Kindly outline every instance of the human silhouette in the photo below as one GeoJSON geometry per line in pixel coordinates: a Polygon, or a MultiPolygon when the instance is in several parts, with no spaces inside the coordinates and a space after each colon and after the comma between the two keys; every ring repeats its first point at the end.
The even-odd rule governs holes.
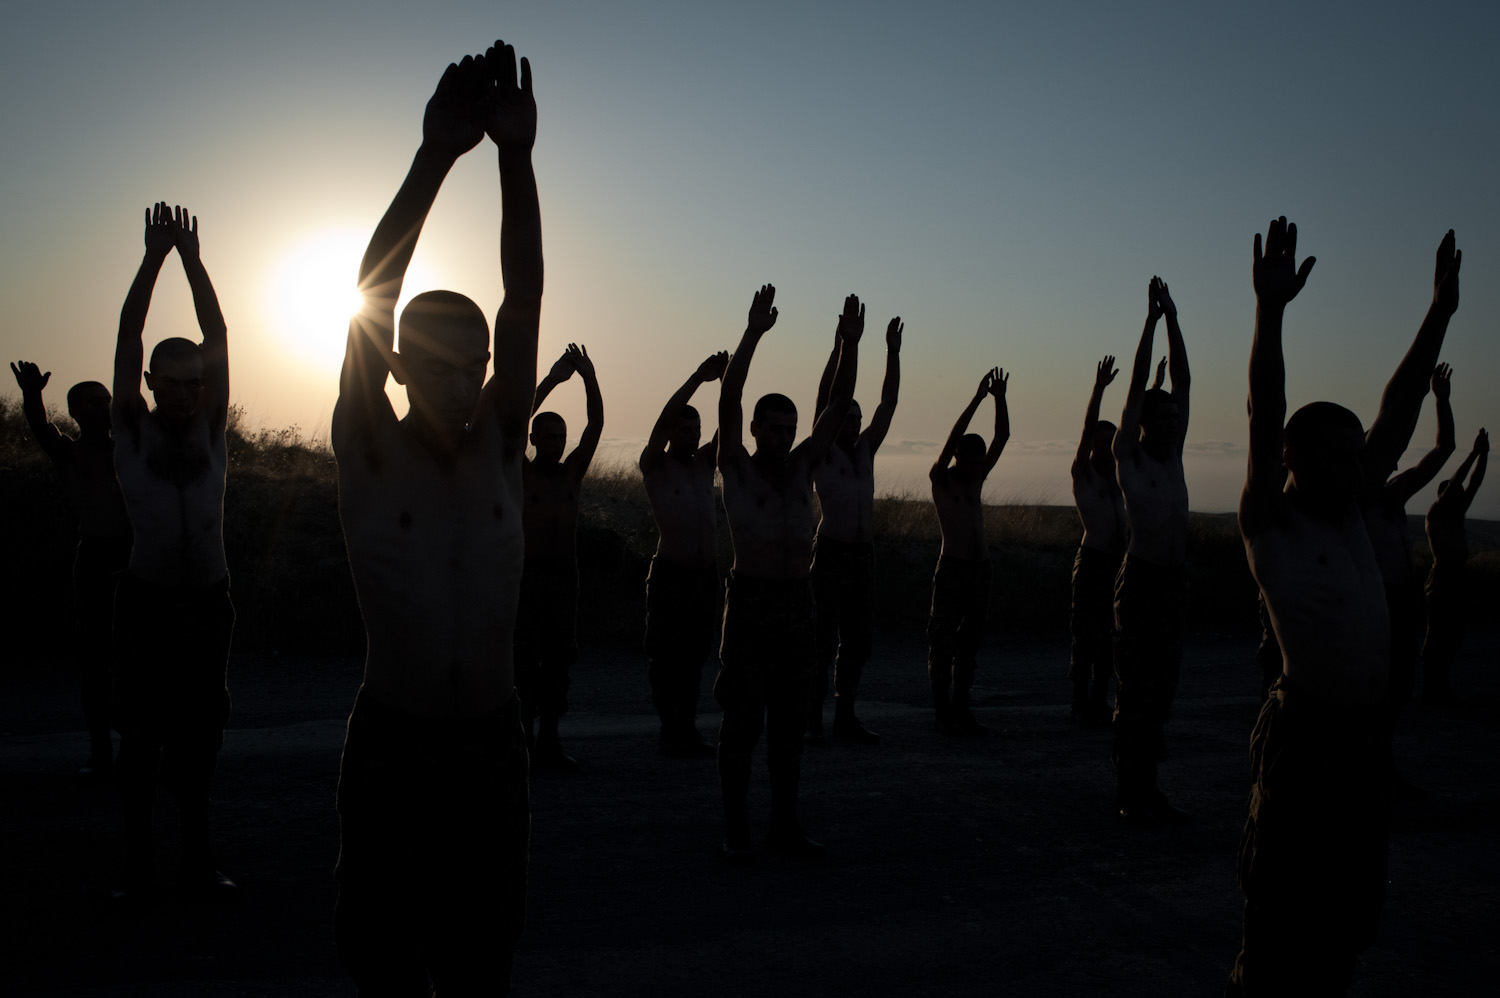
{"type": "Polygon", "coordinates": [[[695,721],[701,689],[702,664],[711,651],[723,595],[716,561],[714,479],[718,439],[701,445],[701,416],[688,402],[699,387],[721,378],[730,358],[725,350],[707,357],[664,405],[638,462],[659,535],[648,578],[645,646],[649,659],[648,677],[660,723],[660,748],[664,754],[676,756],[714,756],[715,748],[698,732],[695,721]]]}
{"type": "MultiPolygon", "coordinates": [[[[827,694],[829,668],[833,668],[835,696],[834,735],[857,743],[877,744],[880,736],[863,725],[853,711],[863,671],[872,651],[874,623],[873,458],[888,432],[897,403],[900,380],[900,352],[904,327],[898,316],[887,325],[887,362],[880,401],[867,428],[861,432],[861,410],[857,401],[852,402],[834,444],[814,470],[814,485],[821,513],[815,538],[811,571],[817,607],[819,676],[808,721],[808,739],[816,743],[823,740],[823,707],[827,694]]],[[[825,409],[842,344],[836,331],[834,346],[819,383],[815,419],[825,409]]]]}
{"type": "Polygon", "coordinates": [[[1338,995],[1348,990],[1357,956],[1373,939],[1384,894],[1389,810],[1388,741],[1379,718],[1390,652],[1387,611],[1380,571],[1359,507],[1362,457],[1369,448],[1360,420],[1347,408],[1328,402],[1312,402],[1287,418],[1282,333],[1285,306],[1302,290],[1315,261],[1295,262],[1297,229],[1283,217],[1272,221],[1264,242],[1255,234],[1252,275],[1257,307],[1249,376],[1249,461],[1238,517],[1250,569],[1262,592],[1284,657],[1284,669],[1261,708],[1250,746],[1253,787],[1239,850],[1238,880],[1246,900],[1241,947],[1225,995],[1338,995]]]}
{"type": "Polygon", "coordinates": [[[122,308],[115,358],[111,407],[115,470],[134,534],[128,570],[117,582],[114,610],[115,655],[114,720],[121,737],[116,767],[124,814],[124,885],[115,895],[124,902],[139,898],[151,888],[154,802],[158,783],[177,796],[181,825],[179,883],[186,890],[224,896],[235,889],[235,882],[217,870],[210,835],[210,789],[230,707],[226,668],[235,618],[223,541],[223,501],[226,483],[229,374],[226,327],[211,281],[201,260],[197,219],[184,209],[159,202],[146,212],[145,254],[122,308]],[[169,338],[154,347],[144,378],[156,405],[149,408],[141,394],[144,325],[156,279],[173,248],[183,263],[203,341],[169,338]]]}
{"type": "MultiPolygon", "coordinates": [[[[1099,362],[1087,406],[1082,434],[1071,469],[1072,493],[1084,533],[1075,558],[1071,583],[1069,680],[1072,688],[1071,718],[1086,727],[1105,727],[1111,722],[1112,710],[1108,702],[1110,680],[1114,672],[1112,643],[1114,582],[1129,539],[1123,496],[1119,488],[1111,448],[1116,429],[1114,423],[1098,418],[1104,390],[1117,375],[1112,354],[1099,362]]],[[[1166,359],[1158,368],[1159,386],[1166,359]]]]}
{"type": "Polygon", "coordinates": [[[984,482],[997,463],[1010,434],[1006,391],[1009,376],[997,367],[983,375],[975,394],[958,418],[928,474],[943,541],[934,577],[928,629],[929,645],[928,670],[938,732],[951,736],[984,736],[989,730],[973,716],[971,705],[971,690],[977,667],[977,654],[985,628],[991,581],[991,568],[985,535],[982,494],[984,482]],[[994,399],[995,413],[993,435],[987,449],[982,436],[965,432],[974,414],[986,396],[994,399]]]}
{"type": "Polygon", "coordinates": [[[726,590],[720,658],[713,694],[724,711],[718,738],[718,767],[725,817],[724,858],[735,865],[753,861],[747,801],[752,751],[765,730],[772,807],[766,847],[797,857],[822,858],[826,849],[805,834],[797,815],[803,736],[817,675],[815,605],[810,573],[813,538],[813,473],[832,446],[851,404],[865,311],[856,295],[847,296],[839,322],[840,353],[826,406],[806,440],[796,444],[796,406],[785,395],[769,394],[756,401],[750,427],[756,450],[749,453],[742,443],[742,396],[751,360],[762,336],[776,323],[775,287],[767,283],[753,297],[745,331],[724,372],[719,403],[718,461],[734,559],[726,590]]]}
{"type": "Polygon", "coordinates": [[[340,847],[335,932],[340,958],[363,995],[492,994],[507,994],[514,948],[523,927],[530,818],[526,743],[514,681],[513,638],[523,561],[522,462],[533,395],[543,272],[538,195],[530,156],[537,124],[530,65],[521,59],[519,85],[513,48],[498,41],[485,54],[448,65],[424,111],[422,143],[398,192],[375,229],[359,268],[364,308],[351,322],[331,436],[338,464],[340,516],[367,636],[364,680],[350,716],[339,776],[340,847]],[[398,341],[395,308],[412,254],[440,186],[457,160],[487,135],[496,145],[501,189],[500,274],[505,291],[493,332],[494,375],[486,382],[491,333],[477,304],[449,290],[414,296],[401,314],[398,341]],[[410,412],[398,420],[384,389],[388,374],[406,387],[410,412]]]}
{"type": "Polygon", "coordinates": [[[1489,449],[1488,433],[1481,428],[1470,452],[1450,479],[1440,484],[1437,497],[1426,515],[1425,528],[1433,561],[1425,588],[1427,607],[1427,627],[1422,653],[1423,701],[1435,705],[1447,705],[1455,701],[1450,678],[1451,667],[1463,641],[1468,587],[1466,563],[1468,552],[1464,518],[1484,477],[1489,449]]]}
{"type": "Polygon", "coordinates": [[[1117,811],[1122,821],[1140,828],[1186,821],[1187,815],[1170,803],[1157,785],[1157,765],[1167,756],[1164,733],[1180,675],[1183,601],[1185,596],[1188,499],[1182,463],[1189,413],[1190,374],[1176,307],[1165,282],[1154,276],[1148,286],[1148,314],[1134,363],[1126,401],[1112,447],[1129,527],[1128,547],[1114,586],[1114,664],[1117,681],[1113,755],[1117,779],[1117,811]],[[1146,389],[1156,323],[1165,317],[1172,390],[1146,389]]]}
{"type": "Polygon", "coordinates": [[[577,771],[577,761],[563,750],[558,736],[559,719],[567,712],[571,665],[577,660],[576,622],[578,593],[576,531],[582,483],[598,445],[603,427],[603,405],[594,367],[584,348],[572,343],[535,389],[534,413],[554,388],[578,372],[586,390],[587,424],[575,449],[565,457],[567,430],[564,419],[554,411],[535,414],[529,441],[536,447],[535,457],[523,460],[525,555],[515,639],[516,684],[528,726],[537,721],[531,764],[568,773],[577,771]]]}
{"type": "MultiPolygon", "coordinates": [[[[1439,454],[1431,453],[1406,473],[1394,474],[1415,430],[1422,403],[1435,372],[1447,327],[1458,306],[1462,252],[1457,250],[1454,232],[1450,229],[1441,240],[1435,257],[1433,299],[1413,341],[1384,390],[1376,418],[1370,426],[1363,455],[1360,505],[1386,589],[1391,646],[1383,717],[1392,739],[1401,713],[1412,692],[1425,622],[1421,584],[1411,559],[1411,542],[1405,507],[1407,499],[1433,478],[1454,448],[1450,414],[1446,441],[1442,429],[1447,399],[1439,399],[1439,454]]],[[[1400,795],[1417,800],[1427,795],[1404,779],[1392,764],[1391,777],[1400,795]]]]}
{"type": "Polygon", "coordinates": [[[68,411],[81,430],[77,438],[63,434],[47,417],[42,393],[52,374],[41,372],[37,365],[24,360],[10,364],[22,394],[22,412],[35,439],[58,473],[67,502],[78,527],[78,542],[72,568],[76,622],[75,651],[81,674],[81,703],[90,741],[90,756],[77,773],[85,781],[108,779],[113,775],[114,756],[110,719],[113,605],[117,576],[128,567],[131,545],[130,523],[113,465],[114,443],[110,422],[111,394],[103,384],[93,381],[76,383],[67,393],[68,411]]]}

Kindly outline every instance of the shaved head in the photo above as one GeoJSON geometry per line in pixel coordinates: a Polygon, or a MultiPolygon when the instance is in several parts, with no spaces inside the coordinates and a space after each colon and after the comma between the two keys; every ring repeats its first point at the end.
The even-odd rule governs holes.
{"type": "Polygon", "coordinates": [[[404,355],[418,353],[437,357],[450,363],[463,363],[476,355],[488,353],[489,331],[484,314],[472,300],[455,292],[439,290],[421,293],[411,300],[401,314],[398,331],[398,351],[404,355]]]}

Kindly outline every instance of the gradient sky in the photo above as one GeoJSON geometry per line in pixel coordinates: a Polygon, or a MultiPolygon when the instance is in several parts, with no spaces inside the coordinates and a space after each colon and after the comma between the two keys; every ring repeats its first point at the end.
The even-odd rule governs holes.
{"type": "MultiPolygon", "coordinates": [[[[270,0],[252,5],[183,3],[7,5],[0,43],[0,200],[7,223],[0,258],[7,359],[32,359],[53,372],[52,404],[77,380],[108,380],[119,306],[141,257],[142,209],[163,198],[199,215],[203,254],[229,322],[233,395],[257,423],[326,435],[345,329],[337,314],[367,240],[418,146],[423,107],[446,63],[502,37],[532,60],[540,122],[536,153],[547,261],[540,370],[572,340],[586,344],[599,370],[608,413],[603,454],[632,462],[662,403],[707,353],[734,347],[754,288],[774,281],[782,319],[760,346],[746,396],[783,390],[808,413],[844,294],[858,292],[870,306],[859,393],[868,413],[878,396],[886,319],[906,320],[902,400],[878,470],[882,488],[925,488],[924,470],[986,368],[1007,368],[1013,439],[991,479],[989,499],[1069,502],[1067,471],[1097,359],[1112,352],[1125,370],[1105,396],[1104,415],[1117,418],[1153,273],[1171,283],[1195,376],[1187,471],[1194,509],[1231,510],[1243,480],[1246,370],[1253,316],[1250,241],[1278,213],[1299,223],[1302,252],[1320,260],[1286,322],[1289,404],[1331,398],[1369,421],[1430,300],[1433,251],[1449,226],[1465,253],[1462,304],[1446,338],[1461,459],[1481,424],[1500,433],[1500,249],[1499,4],[1365,4],[1353,16],[1308,5],[1167,3],[915,4],[317,3],[270,0]]],[[[498,265],[499,193],[488,142],[450,173],[419,245],[406,293],[444,286],[470,295],[492,316],[502,296],[498,265]]],[[[176,257],[162,270],[146,340],[198,333],[176,257]]],[[[583,393],[575,378],[548,402],[581,429],[583,393]]],[[[1430,447],[1436,430],[1429,401],[1404,465],[1430,447]]],[[[1481,491],[1473,515],[1500,518],[1500,479],[1481,491]]],[[[1426,511],[1431,488],[1408,508],[1426,511]]]]}

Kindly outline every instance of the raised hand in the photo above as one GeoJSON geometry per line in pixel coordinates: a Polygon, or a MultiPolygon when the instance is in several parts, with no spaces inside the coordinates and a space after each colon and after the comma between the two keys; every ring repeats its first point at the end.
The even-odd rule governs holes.
{"type": "Polygon", "coordinates": [[[534,143],[536,131],[536,111],[529,60],[521,58],[518,86],[516,59],[513,47],[498,40],[485,54],[483,61],[487,76],[485,90],[487,101],[483,114],[484,130],[501,150],[530,150],[534,143]]]}
{"type": "MultiPolygon", "coordinates": [[[[1252,274],[1254,290],[1261,304],[1280,307],[1288,304],[1301,291],[1315,262],[1315,257],[1307,257],[1298,268],[1295,264],[1297,229],[1295,223],[1288,223],[1285,217],[1281,216],[1270,223],[1262,252],[1262,236],[1258,233],[1254,236],[1252,274]]],[[[1451,233],[1445,243],[1451,247],[1451,233]]],[[[1454,289],[1456,305],[1456,278],[1454,289]]]]}
{"type": "Polygon", "coordinates": [[[1159,314],[1175,317],[1177,312],[1176,306],[1170,295],[1167,284],[1158,277],[1153,277],[1150,287],[1152,296],[1159,314]]]}
{"type": "Polygon", "coordinates": [[[573,351],[577,348],[570,344],[563,354],[552,366],[547,377],[558,383],[567,381],[572,375],[576,369],[573,360],[573,351]]]}
{"type": "Polygon", "coordinates": [[[570,343],[565,353],[565,358],[580,374],[586,381],[595,377],[595,368],[584,347],[570,343]]]}
{"type": "Polygon", "coordinates": [[[887,347],[889,352],[898,353],[901,349],[904,327],[899,316],[893,318],[888,325],[886,336],[887,347]]]}
{"type": "Polygon", "coordinates": [[[1159,362],[1156,369],[1154,381],[1152,387],[1154,389],[1162,387],[1164,383],[1168,358],[1164,356],[1159,362]]]}
{"type": "Polygon", "coordinates": [[[1115,367],[1116,358],[1112,355],[1107,355],[1096,365],[1096,377],[1095,388],[1100,392],[1112,382],[1119,372],[1115,367]]]}
{"type": "Polygon", "coordinates": [[[1431,381],[1431,387],[1435,397],[1439,399],[1446,400],[1450,398],[1452,369],[1450,365],[1443,363],[1435,367],[1431,381]]]}
{"type": "Polygon", "coordinates": [[[1157,293],[1158,278],[1154,276],[1148,283],[1148,321],[1155,323],[1163,315],[1163,310],[1160,304],[1157,293]]]}
{"type": "Polygon", "coordinates": [[[171,209],[164,201],[155,203],[152,207],[146,210],[144,242],[148,253],[164,257],[173,249],[176,243],[176,228],[171,209]]]}
{"type": "Polygon", "coordinates": [[[998,368],[992,368],[984,374],[976,391],[975,399],[981,399],[985,396],[993,393],[994,387],[994,383],[999,379],[1000,373],[998,368]]]}
{"type": "Polygon", "coordinates": [[[38,393],[44,389],[50,378],[51,372],[42,373],[37,365],[23,360],[11,363],[11,369],[23,394],[38,393]]]}
{"type": "Polygon", "coordinates": [[[180,256],[185,260],[195,260],[199,258],[200,246],[198,236],[198,219],[180,206],[175,206],[173,219],[175,244],[180,256]]]}
{"type": "Polygon", "coordinates": [[[865,307],[860,303],[857,295],[852,294],[846,297],[843,313],[840,315],[836,331],[838,337],[841,341],[856,343],[860,340],[864,329],[865,313],[865,307]]]}
{"type": "Polygon", "coordinates": [[[769,330],[775,324],[778,317],[778,310],[774,307],[775,287],[766,283],[754,296],[748,318],[747,331],[759,335],[769,330]]]}
{"type": "Polygon", "coordinates": [[[489,78],[485,58],[466,55],[458,64],[450,63],[440,79],[436,89],[426,106],[423,124],[423,144],[454,159],[472,149],[484,135],[486,120],[485,112],[489,78]]]}
{"type": "Polygon", "coordinates": [[[1457,250],[1454,231],[1450,229],[1443,238],[1437,251],[1434,281],[1434,304],[1444,310],[1450,317],[1456,310],[1459,303],[1459,273],[1462,257],[1462,250],[1457,250]]]}
{"type": "Polygon", "coordinates": [[[699,366],[696,373],[698,380],[705,382],[717,380],[721,378],[728,363],[729,357],[728,351],[719,351],[705,359],[699,366]]]}
{"type": "Polygon", "coordinates": [[[989,390],[989,394],[995,397],[997,401],[1003,400],[1005,396],[1009,375],[1004,370],[997,367],[993,370],[989,390]]]}
{"type": "Polygon", "coordinates": [[[1489,440],[1486,429],[1481,428],[1477,435],[1473,449],[1478,454],[1488,454],[1490,447],[1489,440]]]}

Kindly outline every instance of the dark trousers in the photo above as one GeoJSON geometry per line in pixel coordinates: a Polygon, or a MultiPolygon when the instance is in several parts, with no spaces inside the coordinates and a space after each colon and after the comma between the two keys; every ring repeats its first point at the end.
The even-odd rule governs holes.
{"type": "Polygon", "coordinates": [[[1116,580],[1114,611],[1114,661],[1117,685],[1114,721],[1114,756],[1121,793],[1155,788],[1155,765],[1167,756],[1164,734],[1179,681],[1182,649],[1181,639],[1185,589],[1185,567],[1163,566],[1126,555],[1116,580]]]}
{"type": "Polygon", "coordinates": [[[1299,689],[1285,675],[1274,684],[1254,729],[1249,750],[1253,780],[1248,817],[1239,845],[1238,880],[1246,899],[1242,945],[1225,995],[1339,995],[1348,990],[1357,955],[1374,941],[1385,891],[1390,807],[1389,742],[1376,715],[1358,716],[1334,708],[1299,689]]]}
{"type": "Polygon", "coordinates": [[[576,623],[578,595],[578,572],[574,559],[527,559],[524,564],[514,639],[514,666],[517,689],[526,718],[559,717],[567,713],[571,666],[578,658],[576,623]]]}
{"type": "Polygon", "coordinates": [[[1465,564],[1450,565],[1434,562],[1425,587],[1427,626],[1421,659],[1424,695],[1444,695],[1451,692],[1450,671],[1464,640],[1467,581],[1465,564]]]}
{"type": "Polygon", "coordinates": [[[874,555],[872,542],[840,542],[819,535],[816,540],[811,572],[817,608],[817,634],[816,647],[819,670],[813,701],[818,707],[827,700],[829,668],[833,669],[835,696],[852,700],[857,694],[864,667],[872,654],[874,622],[874,555]]]}
{"type": "Polygon", "coordinates": [[[120,577],[115,596],[114,635],[118,655],[114,686],[114,719],[121,738],[116,767],[124,814],[127,877],[138,881],[149,873],[152,850],[152,819],[158,782],[177,797],[182,819],[182,865],[188,873],[212,868],[208,831],[208,809],[211,783],[230,710],[227,664],[235,617],[227,578],[213,585],[192,589],[158,586],[127,573],[120,577]]]}
{"type": "Polygon", "coordinates": [[[654,557],[647,581],[645,649],[649,658],[648,673],[654,706],[665,728],[692,725],[700,699],[702,666],[711,652],[722,606],[722,587],[715,565],[686,567],[654,557]]]}
{"type": "Polygon", "coordinates": [[[91,742],[92,763],[109,765],[113,754],[111,739],[111,672],[114,660],[113,625],[115,591],[118,579],[128,566],[132,543],[129,537],[116,538],[81,536],[72,566],[76,616],[76,647],[81,676],[81,703],[91,742]]]}
{"type": "Polygon", "coordinates": [[[977,655],[985,628],[991,582],[991,566],[988,560],[970,560],[947,556],[941,556],[934,575],[932,601],[928,626],[929,648],[928,671],[936,707],[941,711],[950,705],[957,707],[967,707],[977,666],[977,655]]]}
{"type": "Polygon", "coordinates": [[[1074,706],[1078,707],[1089,701],[1107,703],[1110,680],[1114,670],[1112,641],[1114,584],[1122,560],[1119,554],[1080,546],[1076,554],[1072,577],[1069,625],[1070,631],[1070,661],[1068,677],[1074,691],[1074,706]]]}
{"type": "Polygon", "coordinates": [[[748,791],[752,752],[764,729],[767,737],[767,762],[772,788],[772,821],[795,821],[804,730],[817,671],[815,648],[816,609],[810,580],[761,580],[731,573],[726,590],[720,667],[714,685],[714,696],[724,711],[718,737],[718,767],[727,823],[732,830],[743,830],[748,820],[746,797],[748,791]]]}
{"type": "Polygon", "coordinates": [[[362,995],[428,996],[430,980],[438,995],[509,994],[512,956],[525,923],[525,894],[530,828],[527,748],[516,699],[487,716],[470,718],[428,718],[411,715],[379,702],[361,690],[349,719],[336,797],[340,821],[339,890],[333,925],[340,958],[362,995]]]}

